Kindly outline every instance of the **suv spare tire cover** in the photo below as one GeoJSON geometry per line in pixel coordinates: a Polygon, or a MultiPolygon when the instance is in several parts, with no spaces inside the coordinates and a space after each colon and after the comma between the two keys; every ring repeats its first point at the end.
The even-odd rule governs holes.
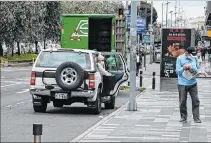
{"type": "Polygon", "coordinates": [[[58,86],[64,90],[68,90],[67,91],[71,90],[75,90],[81,86],[84,80],[84,71],[82,67],[76,63],[72,62],[65,62],[63,63],[57,68],[55,76],[56,81],[58,86]],[[68,84],[64,82],[63,83],[62,75],[61,77],[62,71],[63,73],[65,69],[69,69],[67,68],[71,69],[76,72],[76,78],[74,82],[70,84],[68,84]]]}

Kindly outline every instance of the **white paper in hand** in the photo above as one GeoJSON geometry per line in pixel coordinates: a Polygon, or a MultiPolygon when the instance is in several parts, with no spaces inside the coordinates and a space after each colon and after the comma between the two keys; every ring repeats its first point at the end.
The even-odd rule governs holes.
{"type": "Polygon", "coordinates": [[[187,79],[188,80],[189,80],[197,76],[198,73],[194,73],[196,74],[189,72],[191,71],[185,70],[182,75],[183,75],[183,77],[187,79]]]}

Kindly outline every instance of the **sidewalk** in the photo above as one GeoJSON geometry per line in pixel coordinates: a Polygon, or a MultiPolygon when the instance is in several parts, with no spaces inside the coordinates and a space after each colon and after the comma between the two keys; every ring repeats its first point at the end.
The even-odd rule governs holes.
{"type": "Polygon", "coordinates": [[[138,111],[126,111],[126,106],[117,113],[107,120],[98,126],[78,141],[81,142],[143,142],[147,141],[154,142],[177,142],[181,141],[190,142],[211,142],[211,89],[210,87],[211,83],[211,79],[198,79],[199,94],[200,102],[200,112],[202,123],[198,124],[193,122],[191,108],[191,99],[189,96],[187,104],[189,114],[187,123],[180,123],[179,121],[180,117],[179,113],[178,92],[175,90],[174,92],[164,91],[159,91],[158,83],[156,89],[158,90],[153,90],[149,89],[137,98],[138,111]]]}
{"type": "MultiPolygon", "coordinates": [[[[153,72],[156,72],[156,76],[155,74],[156,80],[160,81],[159,80],[160,76],[160,63],[155,63],[149,64],[150,57],[151,56],[147,55],[146,62],[146,69],[145,71],[145,67],[142,67],[143,74],[142,77],[143,77],[142,80],[142,85],[143,87],[148,89],[149,88],[153,89],[152,88],[152,81],[153,75],[152,77],[153,72]]],[[[139,73],[137,77],[136,75],[136,87],[140,87],[140,77],[139,73]]],[[[128,81],[126,82],[121,85],[126,86],[128,85],[128,81]]]]}

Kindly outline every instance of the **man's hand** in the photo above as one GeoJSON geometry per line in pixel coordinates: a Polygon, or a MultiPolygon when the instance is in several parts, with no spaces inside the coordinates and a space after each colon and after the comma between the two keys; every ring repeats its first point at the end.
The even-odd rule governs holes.
{"type": "Polygon", "coordinates": [[[192,65],[188,65],[188,70],[191,71],[192,71],[192,65]]]}
{"type": "Polygon", "coordinates": [[[183,66],[184,70],[189,70],[189,65],[186,64],[183,66]]]}

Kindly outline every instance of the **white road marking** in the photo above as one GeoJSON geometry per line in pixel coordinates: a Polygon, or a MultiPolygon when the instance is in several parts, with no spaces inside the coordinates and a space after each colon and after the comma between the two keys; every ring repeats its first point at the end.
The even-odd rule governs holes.
{"type": "Polygon", "coordinates": [[[16,84],[12,84],[1,86],[1,88],[2,88],[15,85],[19,84],[21,83],[14,83],[16,84]]]}
{"type": "Polygon", "coordinates": [[[20,92],[15,92],[18,93],[22,93],[29,92],[29,89],[24,89],[20,92]]]}
{"type": "Polygon", "coordinates": [[[11,72],[15,71],[13,72],[18,71],[30,71],[32,69],[25,69],[27,68],[21,69],[15,69],[9,68],[11,69],[6,69],[2,68],[1,71],[7,72],[11,72]]]}
{"type": "Polygon", "coordinates": [[[19,105],[20,104],[24,104],[26,102],[18,102],[20,103],[15,103],[19,105]]]}
{"type": "Polygon", "coordinates": [[[13,105],[7,105],[6,108],[9,108],[13,105]]]}

